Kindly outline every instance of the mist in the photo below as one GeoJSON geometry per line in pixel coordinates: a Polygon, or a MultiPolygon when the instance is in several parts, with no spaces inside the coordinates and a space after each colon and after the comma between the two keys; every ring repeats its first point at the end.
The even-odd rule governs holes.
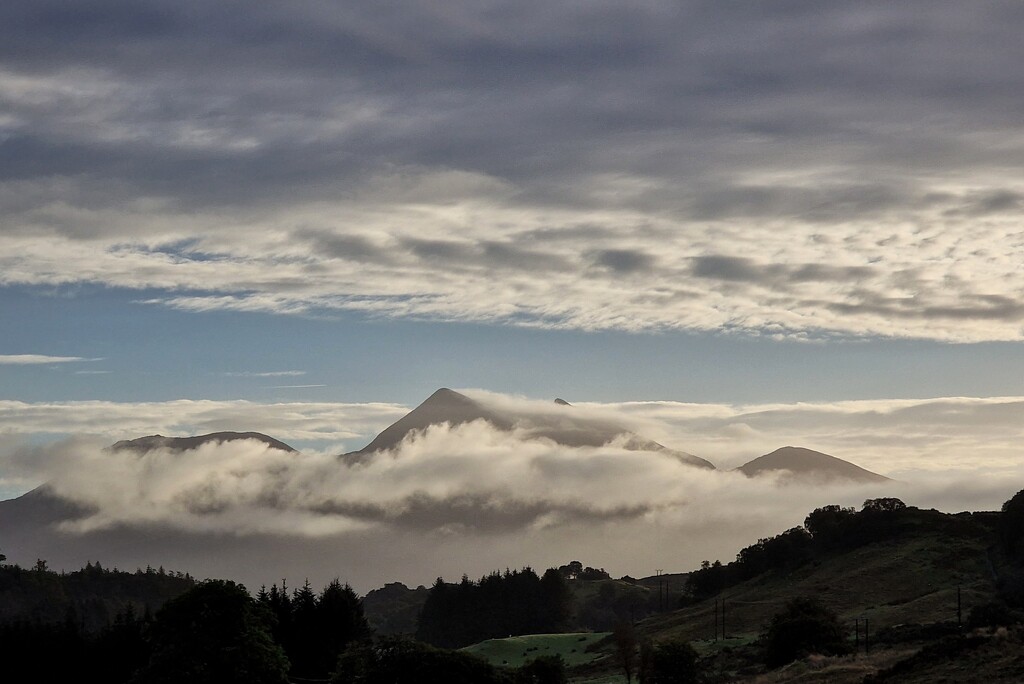
{"type": "MultiPolygon", "coordinates": [[[[801,523],[808,512],[822,505],[860,506],[869,497],[898,496],[910,505],[947,511],[996,509],[1020,488],[1024,467],[997,463],[990,469],[903,468],[901,480],[880,485],[827,485],[769,477],[749,479],[739,473],[699,469],[658,451],[629,450],[621,439],[600,447],[567,447],[536,435],[528,420],[513,431],[500,431],[482,420],[457,426],[436,425],[361,463],[348,465],[333,452],[285,453],[255,441],[212,442],[185,452],[112,450],[102,439],[75,438],[51,445],[18,447],[3,454],[0,467],[17,477],[39,481],[86,512],[54,529],[52,563],[82,563],[99,558],[106,564],[159,563],[199,575],[228,576],[256,586],[285,578],[323,582],[338,575],[364,592],[391,580],[426,585],[439,575],[450,579],[524,565],[542,568],[576,559],[618,575],[651,575],[656,567],[682,572],[696,568],[703,559],[729,561],[741,547],[801,523]],[[125,533],[139,540],[134,546],[124,543],[125,533]],[[96,540],[117,540],[106,548],[96,540]],[[76,560],[75,549],[90,555],[76,560]]],[[[8,553],[12,561],[30,562],[46,550],[21,544],[8,553]]],[[[586,414],[598,421],[612,418],[611,409],[597,407],[586,414]]],[[[526,402],[531,410],[552,411],[536,402],[526,402]]]]}

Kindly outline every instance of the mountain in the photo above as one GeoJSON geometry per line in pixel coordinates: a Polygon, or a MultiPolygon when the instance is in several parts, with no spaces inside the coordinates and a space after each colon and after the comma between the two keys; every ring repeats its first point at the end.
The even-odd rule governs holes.
{"type": "Polygon", "coordinates": [[[482,419],[502,431],[520,430],[526,438],[543,438],[568,447],[599,447],[618,439],[623,439],[625,449],[657,452],[696,467],[716,469],[711,462],[688,453],[668,448],[652,440],[642,437],[615,423],[574,413],[571,404],[561,399],[555,399],[556,409],[544,412],[525,412],[488,406],[484,403],[447,388],[440,388],[409,413],[376,436],[366,447],[342,456],[348,462],[360,462],[378,452],[393,449],[414,432],[422,431],[431,426],[447,423],[455,426],[482,419]]]}
{"type": "Polygon", "coordinates": [[[182,451],[194,449],[208,443],[220,443],[241,440],[254,440],[262,442],[271,448],[289,452],[297,453],[295,449],[285,443],[263,434],[255,432],[235,432],[225,431],[198,436],[182,437],[167,437],[160,435],[152,435],[130,440],[123,440],[116,443],[111,447],[115,450],[130,450],[142,453],[160,448],[164,448],[174,451],[182,451]]]}
{"type": "Polygon", "coordinates": [[[749,477],[784,471],[795,477],[827,481],[842,481],[872,483],[891,482],[891,479],[870,471],[838,458],[823,453],[800,447],[786,446],[752,460],[736,469],[749,477]]]}
{"type": "Polygon", "coordinates": [[[435,392],[416,408],[377,435],[368,445],[359,450],[345,455],[369,454],[375,452],[394,449],[411,433],[424,430],[433,425],[448,423],[455,426],[482,419],[503,430],[512,430],[513,422],[507,418],[487,409],[478,402],[447,388],[441,388],[435,392]]]}

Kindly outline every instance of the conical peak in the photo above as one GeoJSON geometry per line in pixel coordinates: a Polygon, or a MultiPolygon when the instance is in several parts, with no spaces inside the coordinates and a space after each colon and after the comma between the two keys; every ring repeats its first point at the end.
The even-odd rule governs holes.
{"type": "Polygon", "coordinates": [[[437,390],[428,397],[423,403],[447,400],[459,400],[470,401],[470,399],[464,395],[449,388],[443,387],[437,390]]]}

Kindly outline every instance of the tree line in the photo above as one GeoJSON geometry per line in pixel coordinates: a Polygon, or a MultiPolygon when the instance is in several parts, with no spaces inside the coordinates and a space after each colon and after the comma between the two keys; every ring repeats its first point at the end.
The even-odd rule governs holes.
{"type": "Polygon", "coordinates": [[[519,570],[507,570],[502,574],[495,571],[475,582],[464,576],[459,584],[447,584],[439,577],[431,588],[419,617],[416,638],[431,645],[446,648],[459,648],[488,639],[527,634],[562,632],[569,626],[573,608],[573,598],[563,575],[557,569],[549,569],[540,577],[529,566],[519,570]]]}

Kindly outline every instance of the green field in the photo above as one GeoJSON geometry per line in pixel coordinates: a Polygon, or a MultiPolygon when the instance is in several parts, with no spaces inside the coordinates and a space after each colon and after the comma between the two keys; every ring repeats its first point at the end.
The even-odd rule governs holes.
{"type": "Polygon", "coordinates": [[[525,635],[484,641],[461,650],[478,656],[497,666],[518,667],[540,656],[560,655],[568,666],[586,664],[598,658],[603,654],[586,652],[587,647],[608,636],[608,632],[588,632],[584,633],[525,635]]]}

